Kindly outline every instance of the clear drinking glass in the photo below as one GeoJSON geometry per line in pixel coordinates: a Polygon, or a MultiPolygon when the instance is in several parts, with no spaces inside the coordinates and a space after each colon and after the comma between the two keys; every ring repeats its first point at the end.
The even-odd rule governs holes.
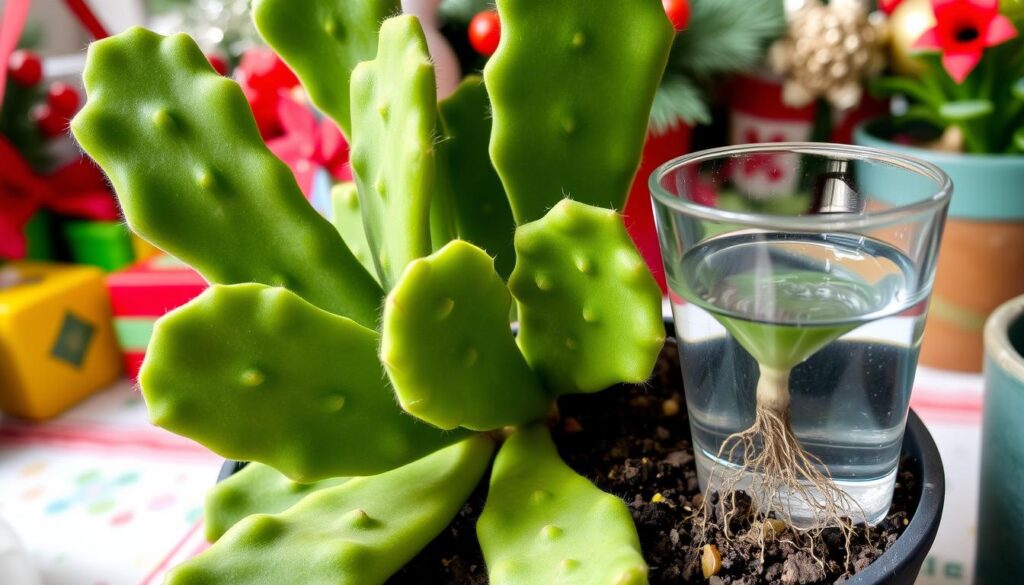
{"type": "MultiPolygon", "coordinates": [[[[679,343],[688,409],[701,486],[727,475],[712,469],[734,470],[743,479],[736,485],[759,499],[760,469],[739,470],[765,446],[759,439],[745,448],[721,450],[728,437],[752,427],[761,408],[786,415],[792,434],[818,470],[826,474],[857,504],[845,512],[855,519],[877,524],[890,508],[912,387],[943,224],[952,189],[949,178],[938,167],[910,157],[869,148],[815,143],[773,143],[720,148],[687,155],[661,166],[651,177],[650,184],[679,343]]],[[[791,494],[775,494],[793,521],[809,520],[812,513],[791,494]]]]}

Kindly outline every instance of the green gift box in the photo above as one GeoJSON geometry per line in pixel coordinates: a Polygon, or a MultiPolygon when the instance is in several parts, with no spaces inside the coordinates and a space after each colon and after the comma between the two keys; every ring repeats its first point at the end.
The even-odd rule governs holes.
{"type": "Polygon", "coordinates": [[[116,271],[132,263],[135,259],[135,254],[131,234],[126,225],[118,221],[68,221],[65,226],[65,233],[74,263],[96,266],[108,272],[116,271]]]}

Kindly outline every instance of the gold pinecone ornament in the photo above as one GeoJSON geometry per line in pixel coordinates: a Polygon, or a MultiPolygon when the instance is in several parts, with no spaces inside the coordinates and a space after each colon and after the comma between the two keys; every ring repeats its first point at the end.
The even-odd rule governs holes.
{"type": "Polygon", "coordinates": [[[855,0],[834,0],[828,5],[824,5],[818,0],[806,0],[788,14],[789,28],[786,36],[774,43],[769,50],[769,64],[778,73],[784,75],[783,101],[794,108],[804,106],[822,96],[838,109],[846,109],[857,105],[861,100],[864,82],[882,71],[885,65],[885,21],[881,14],[869,14],[865,3],[855,0]]]}

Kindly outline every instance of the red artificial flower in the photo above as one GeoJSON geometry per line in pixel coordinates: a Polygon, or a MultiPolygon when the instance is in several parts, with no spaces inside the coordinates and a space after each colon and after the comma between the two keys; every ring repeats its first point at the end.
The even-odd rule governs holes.
{"type": "Polygon", "coordinates": [[[268,148],[291,168],[300,187],[308,199],[313,195],[315,174],[318,168],[324,168],[336,182],[352,180],[347,143],[338,127],[329,120],[318,120],[312,111],[287,93],[282,91],[279,96],[277,117],[284,133],[267,141],[268,148]]]}
{"type": "Polygon", "coordinates": [[[962,83],[981,60],[984,49],[1000,44],[1016,37],[1018,32],[1010,20],[998,12],[998,0],[931,0],[936,23],[934,27],[926,31],[914,44],[914,48],[938,50],[942,52],[942,63],[949,75],[958,83],[962,83]]]}

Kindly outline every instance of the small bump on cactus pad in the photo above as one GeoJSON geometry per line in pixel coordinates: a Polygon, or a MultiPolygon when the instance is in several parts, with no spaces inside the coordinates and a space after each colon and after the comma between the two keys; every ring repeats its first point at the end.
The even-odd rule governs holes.
{"type": "Polygon", "coordinates": [[[253,20],[261,36],[298,76],[314,104],[334,120],[347,136],[351,137],[349,84],[352,71],[357,64],[373,58],[377,50],[377,30],[384,19],[400,11],[400,2],[396,0],[369,0],[349,1],[327,0],[255,0],[252,7],[253,20]]]}
{"type": "Polygon", "coordinates": [[[207,585],[211,584],[266,585],[298,584],[307,585],[372,585],[382,583],[411,559],[449,524],[485,473],[494,448],[492,440],[483,435],[477,435],[408,465],[380,475],[353,479],[339,486],[321,490],[308,496],[285,512],[274,516],[259,514],[245,519],[229,531],[207,551],[173,570],[168,577],[167,585],[207,585]]]}
{"type": "Polygon", "coordinates": [[[275,514],[286,510],[312,492],[342,484],[349,478],[334,478],[307,484],[295,482],[269,466],[254,462],[248,464],[241,470],[216,485],[207,492],[204,513],[205,537],[210,542],[214,542],[239,521],[253,514],[275,514]]]}
{"type": "Polygon", "coordinates": [[[345,182],[334,186],[331,191],[332,209],[332,222],[353,255],[364,267],[371,274],[375,274],[375,269],[364,229],[357,187],[354,182],[345,182]]]}
{"type": "Polygon", "coordinates": [[[285,289],[250,284],[214,287],[158,321],[139,378],[151,419],[156,425],[193,439],[226,458],[267,463],[297,481],[310,482],[332,477],[370,475],[398,467],[461,439],[461,433],[446,433],[418,421],[399,410],[377,358],[378,334],[347,319],[320,310],[285,289]]]}
{"type": "Polygon", "coordinates": [[[542,219],[519,227],[515,237],[517,263],[508,284],[517,301],[520,320],[519,344],[528,362],[549,390],[559,394],[598,391],[620,382],[642,383],[650,375],[663,344],[665,332],[661,317],[661,292],[627,233],[621,218],[616,212],[564,199],[542,219]]]}
{"type": "Polygon", "coordinates": [[[515,226],[510,207],[501,182],[492,165],[487,152],[491,130],[490,105],[482,79],[477,76],[468,76],[450,97],[440,103],[440,112],[443,120],[445,139],[439,146],[439,170],[447,179],[443,184],[448,187],[448,193],[442,195],[451,199],[458,236],[481,247],[494,257],[497,272],[506,279],[513,269],[515,258],[512,243],[515,226]]]}
{"type": "Polygon", "coordinates": [[[456,240],[429,257],[413,261],[389,295],[385,304],[382,332],[381,358],[403,407],[408,412],[440,428],[449,429],[461,426],[475,430],[488,430],[530,421],[545,416],[553,403],[527,364],[516,344],[508,323],[511,297],[505,284],[495,272],[492,257],[468,242],[456,240]]]}
{"type": "Polygon", "coordinates": [[[517,222],[522,223],[539,218],[560,199],[567,196],[602,207],[621,209],[639,164],[652,102],[668,57],[675,32],[658,0],[617,0],[613,2],[570,0],[497,0],[502,30],[500,45],[485,67],[484,75],[492,103],[494,128],[490,144],[491,157],[505,187],[517,222]]]}
{"type": "Polygon", "coordinates": [[[89,101],[72,122],[72,129],[81,146],[97,161],[112,181],[131,229],[196,268],[209,281],[223,284],[254,282],[287,287],[318,307],[374,327],[383,292],[348,250],[337,233],[307,202],[288,167],[273,155],[264,144],[239,85],[215,73],[196,44],[186,35],[161,36],[138,27],[90,45],[84,76],[89,101]]]}
{"type": "Polygon", "coordinates": [[[398,16],[385,21],[380,31],[377,59],[358,64],[352,76],[352,127],[351,163],[358,187],[366,231],[380,279],[386,289],[390,289],[409,262],[431,253],[430,208],[435,171],[434,134],[437,118],[435,78],[424,35],[418,20],[412,16],[398,16]]]}
{"type": "Polygon", "coordinates": [[[488,567],[489,581],[492,585],[530,584],[547,583],[561,585],[639,585],[647,583],[647,567],[641,554],[639,541],[631,514],[625,503],[617,497],[603,492],[587,480],[573,472],[559,457],[546,426],[535,425],[517,430],[501,448],[493,466],[487,500],[477,527],[478,538],[488,567]]]}

